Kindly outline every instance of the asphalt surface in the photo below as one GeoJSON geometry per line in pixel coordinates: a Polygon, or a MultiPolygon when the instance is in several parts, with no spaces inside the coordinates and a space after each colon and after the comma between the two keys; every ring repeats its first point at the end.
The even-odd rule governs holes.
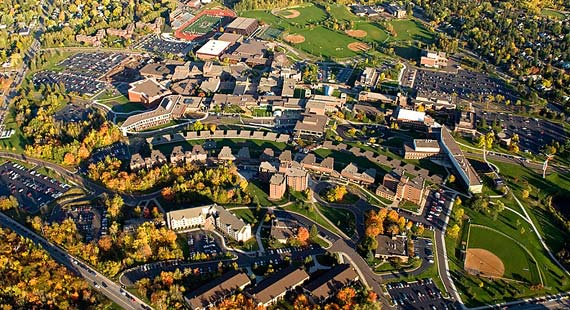
{"type": "Polygon", "coordinates": [[[52,258],[66,267],[80,277],[84,278],[88,283],[124,309],[144,309],[143,307],[151,308],[146,304],[134,296],[123,296],[121,287],[93,269],[64,251],[50,242],[41,237],[4,214],[0,212],[0,225],[10,229],[23,236],[31,240],[45,249],[52,258]]]}
{"type": "Polygon", "coordinates": [[[450,303],[449,301],[443,298],[441,293],[435,284],[430,280],[424,280],[426,281],[407,282],[409,283],[399,282],[391,283],[386,285],[389,294],[392,300],[397,306],[398,309],[407,310],[425,310],[430,310],[435,309],[439,310],[450,309],[456,309],[450,303]]]}

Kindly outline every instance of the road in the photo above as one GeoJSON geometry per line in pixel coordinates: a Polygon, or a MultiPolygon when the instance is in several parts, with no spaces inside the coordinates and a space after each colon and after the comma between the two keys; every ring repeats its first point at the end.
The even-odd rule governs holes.
{"type": "Polygon", "coordinates": [[[76,258],[68,254],[63,250],[12,219],[0,211],[0,225],[10,229],[22,236],[27,238],[44,248],[49,255],[55,260],[66,267],[80,277],[86,280],[88,284],[95,287],[95,285],[100,286],[96,289],[123,308],[128,310],[133,309],[144,309],[143,307],[151,308],[135,296],[128,297],[121,294],[121,287],[98,272],[96,270],[81,262],[76,258]]]}

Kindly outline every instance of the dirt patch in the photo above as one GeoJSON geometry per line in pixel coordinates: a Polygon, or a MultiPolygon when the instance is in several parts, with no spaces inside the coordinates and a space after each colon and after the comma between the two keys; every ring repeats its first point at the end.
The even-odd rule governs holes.
{"type": "Polygon", "coordinates": [[[366,43],[358,42],[355,42],[348,44],[348,48],[353,51],[357,52],[361,52],[369,50],[370,48],[366,43]]]}
{"type": "Polygon", "coordinates": [[[301,43],[305,41],[305,37],[301,35],[286,35],[284,38],[285,41],[291,43],[296,44],[301,43]]]}
{"type": "Polygon", "coordinates": [[[363,38],[367,36],[367,32],[363,30],[346,30],[346,32],[349,36],[357,38],[363,38]]]}
{"type": "Polygon", "coordinates": [[[505,270],[504,265],[500,258],[491,252],[487,250],[476,248],[471,248],[467,250],[465,263],[464,265],[464,269],[471,274],[489,277],[502,277],[505,270]]]}
{"type": "Polygon", "coordinates": [[[290,19],[295,18],[300,16],[300,12],[297,10],[292,9],[290,10],[286,10],[281,12],[280,15],[285,18],[288,19],[290,19]]]}

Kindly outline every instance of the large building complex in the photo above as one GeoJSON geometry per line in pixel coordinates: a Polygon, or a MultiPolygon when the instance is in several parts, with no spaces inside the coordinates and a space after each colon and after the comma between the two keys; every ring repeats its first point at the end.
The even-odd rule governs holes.
{"type": "Polygon", "coordinates": [[[168,212],[166,216],[168,227],[173,230],[182,230],[202,227],[206,229],[215,230],[219,231],[232,238],[238,241],[247,241],[252,237],[251,226],[247,224],[230,212],[224,208],[215,204],[211,205],[191,208],[168,212]]]}
{"type": "Polygon", "coordinates": [[[441,128],[440,141],[440,145],[449,158],[455,170],[458,174],[463,184],[473,193],[482,193],[483,184],[481,179],[460,148],[448,129],[445,126],[441,128]]]}
{"type": "Polygon", "coordinates": [[[242,17],[238,17],[231,22],[231,23],[226,26],[226,32],[244,35],[244,36],[248,36],[252,34],[258,27],[258,23],[256,19],[242,17]]]}

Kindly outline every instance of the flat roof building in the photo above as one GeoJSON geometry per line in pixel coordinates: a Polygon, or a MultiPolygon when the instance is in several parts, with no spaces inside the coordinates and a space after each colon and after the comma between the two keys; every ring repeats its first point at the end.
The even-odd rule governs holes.
{"type": "Polygon", "coordinates": [[[216,40],[210,40],[196,51],[196,55],[199,59],[206,60],[219,58],[227,49],[232,43],[231,42],[216,40]]]}
{"type": "Polygon", "coordinates": [[[448,129],[444,125],[441,129],[440,140],[440,144],[443,150],[448,156],[453,165],[455,171],[457,171],[462,182],[472,193],[481,193],[483,186],[481,179],[460,148],[448,129]]]}
{"type": "Polygon", "coordinates": [[[146,79],[138,81],[129,84],[128,97],[130,102],[139,102],[147,106],[151,105],[162,97],[171,94],[170,90],[165,87],[153,79],[146,79]]]}
{"type": "Polygon", "coordinates": [[[242,17],[238,17],[231,22],[231,23],[227,25],[225,31],[228,32],[242,35],[247,36],[251,35],[258,27],[258,23],[256,19],[242,17]]]}
{"type": "Polygon", "coordinates": [[[375,252],[375,257],[378,258],[388,259],[393,258],[399,258],[403,262],[408,262],[407,238],[404,236],[396,236],[392,237],[384,235],[378,235],[376,238],[378,246],[375,252]]]}

